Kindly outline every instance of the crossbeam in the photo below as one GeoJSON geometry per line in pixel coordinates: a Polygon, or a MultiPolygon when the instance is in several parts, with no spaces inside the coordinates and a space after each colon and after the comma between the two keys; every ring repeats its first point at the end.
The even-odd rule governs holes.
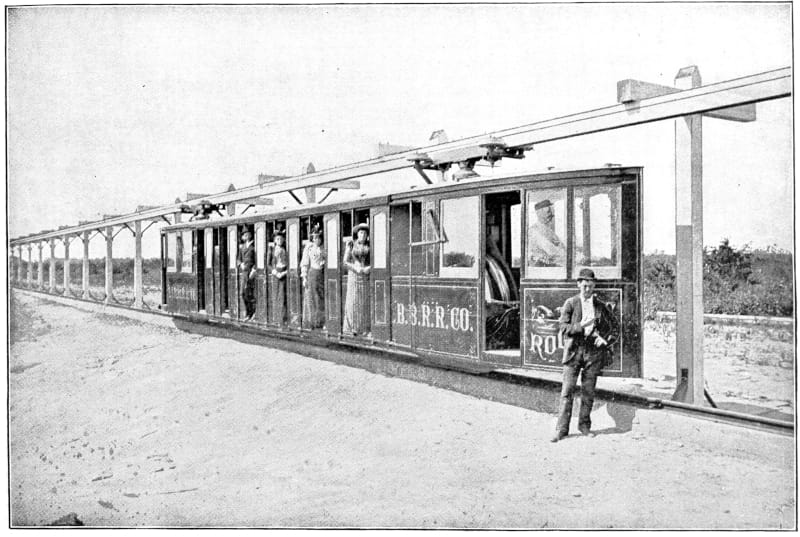
{"type": "MultiPolygon", "coordinates": [[[[682,90],[679,88],[630,79],[626,79],[618,82],[617,89],[617,99],[619,103],[627,104],[655,97],[677,93],[682,90]]],[[[751,122],[756,120],[756,107],[755,103],[745,104],[728,108],[704,112],[702,115],[713,118],[743,122],[751,122]]]]}
{"type": "MultiPolygon", "coordinates": [[[[792,76],[790,67],[775,70],[718,83],[561,117],[451,142],[444,143],[319,171],[212,195],[207,198],[211,203],[226,203],[308,187],[319,186],[396,170],[414,168],[413,157],[423,151],[432,157],[457,149],[464,160],[484,158],[488,150],[480,145],[489,136],[502,138],[509,148],[522,147],[689,115],[697,114],[790,96],[792,92],[792,76]]],[[[180,202],[155,209],[132,214],[105,221],[94,222],[72,228],[71,232],[78,232],[140,220],[155,218],[180,211],[180,202]]],[[[10,241],[11,245],[32,242],[62,233],[38,234],[10,241]]]]}

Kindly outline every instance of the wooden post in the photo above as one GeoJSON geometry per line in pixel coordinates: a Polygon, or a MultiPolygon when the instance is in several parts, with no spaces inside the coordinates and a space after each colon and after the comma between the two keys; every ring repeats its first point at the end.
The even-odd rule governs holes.
{"type": "MultiPolygon", "coordinates": [[[[703,258],[702,151],[702,115],[695,114],[681,117],[675,120],[675,158],[677,286],[676,291],[676,375],[678,386],[676,397],[687,403],[701,405],[704,399],[703,338],[703,258]],[[683,381],[686,387],[680,388],[683,381]]],[[[690,89],[701,85],[699,70],[693,66],[680,69],[675,79],[675,86],[680,89],[690,89]]]]}
{"type": "Polygon", "coordinates": [[[105,274],[105,293],[106,295],[104,303],[108,304],[112,302],[113,292],[113,227],[106,227],[106,251],[105,274]]]}
{"type": "Polygon", "coordinates": [[[65,296],[69,295],[70,291],[70,263],[69,252],[70,240],[71,240],[69,236],[64,236],[63,239],[64,245],[63,280],[64,294],[65,296]]]}
{"type": "Polygon", "coordinates": [[[90,231],[84,231],[82,239],[83,243],[83,254],[82,277],[82,286],[83,290],[82,297],[87,300],[90,299],[89,290],[89,253],[90,231]]]}
{"type": "Polygon", "coordinates": [[[41,241],[37,243],[38,249],[38,260],[37,283],[37,288],[42,291],[44,287],[43,260],[43,251],[44,245],[41,241]]]}
{"type": "Polygon", "coordinates": [[[18,254],[17,277],[17,284],[22,286],[23,280],[23,250],[21,244],[18,249],[18,254]]]}
{"type": "Polygon", "coordinates": [[[27,246],[28,252],[27,276],[28,284],[28,288],[33,288],[33,272],[32,249],[32,244],[29,243],[27,246]]]}
{"type": "Polygon", "coordinates": [[[54,294],[55,291],[55,276],[56,270],[55,247],[55,239],[51,238],[49,242],[50,250],[50,260],[49,283],[49,291],[54,294]]]}
{"type": "Polygon", "coordinates": [[[134,223],[135,252],[134,265],[134,308],[140,309],[143,308],[143,283],[142,278],[143,274],[142,269],[142,230],[141,221],[137,219],[134,223]]]}

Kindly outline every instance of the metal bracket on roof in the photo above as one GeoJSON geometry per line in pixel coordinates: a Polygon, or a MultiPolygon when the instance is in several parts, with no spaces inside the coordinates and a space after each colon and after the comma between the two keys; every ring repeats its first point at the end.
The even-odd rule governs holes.
{"type": "Polygon", "coordinates": [[[299,205],[303,205],[303,203],[298,197],[292,190],[288,190],[288,192],[295,200],[299,205]]]}

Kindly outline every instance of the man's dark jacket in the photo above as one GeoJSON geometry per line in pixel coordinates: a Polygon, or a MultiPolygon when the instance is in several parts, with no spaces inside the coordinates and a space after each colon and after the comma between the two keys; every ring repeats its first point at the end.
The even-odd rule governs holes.
{"type": "Polygon", "coordinates": [[[255,265],[255,251],[254,244],[250,243],[249,245],[242,248],[239,252],[239,263],[243,263],[244,265],[241,271],[243,275],[248,275],[255,265]]]}
{"type": "Polygon", "coordinates": [[[581,326],[582,312],[580,293],[567,299],[562,309],[559,325],[564,342],[564,349],[562,364],[567,364],[577,357],[581,351],[585,353],[585,359],[588,364],[599,358],[604,360],[604,366],[610,365],[613,356],[611,349],[619,336],[619,327],[617,319],[608,306],[594,295],[592,298],[596,320],[593,333],[586,337],[581,326]],[[597,334],[607,341],[609,345],[599,348],[595,346],[595,338],[597,334]]]}

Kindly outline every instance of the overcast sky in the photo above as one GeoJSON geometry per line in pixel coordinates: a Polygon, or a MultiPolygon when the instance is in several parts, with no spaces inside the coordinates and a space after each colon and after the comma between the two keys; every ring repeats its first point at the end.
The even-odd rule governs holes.
{"type": "MultiPolygon", "coordinates": [[[[319,169],[375,157],[378,142],[423,146],[433,130],[444,128],[451,140],[615,104],[617,80],[632,78],[671,86],[679,67],[697,65],[706,84],[792,65],[791,13],[789,4],[695,4],[549,5],[291,6],[107,6],[7,8],[7,145],[8,229],[11,237],[109,214],[131,212],[139,204],[162,205],[191,192],[219,192],[232,182],[238,187],[255,183],[258,173],[295,175],[311,161],[319,169]]],[[[704,243],[715,246],[725,236],[737,245],[793,247],[792,107],[789,98],[758,105],[758,122],[746,124],[704,119],[704,243]]],[[[538,146],[521,164],[531,170],[595,167],[608,162],[644,166],[644,251],[674,251],[674,121],[538,146]]],[[[413,172],[406,181],[421,184],[413,172]]]]}

